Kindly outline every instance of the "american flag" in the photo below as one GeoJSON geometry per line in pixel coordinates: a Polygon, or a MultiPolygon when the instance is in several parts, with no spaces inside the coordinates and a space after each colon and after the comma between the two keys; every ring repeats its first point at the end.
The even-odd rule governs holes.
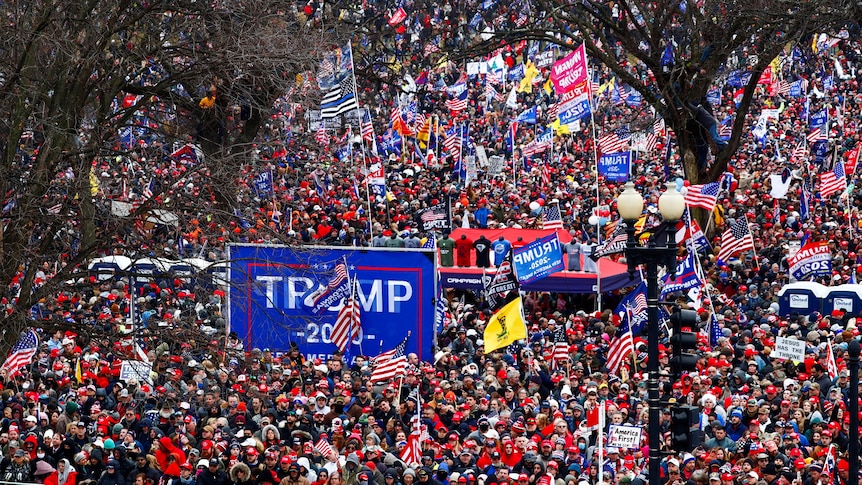
{"type": "Polygon", "coordinates": [[[489,71],[486,75],[486,83],[492,84],[496,84],[498,85],[503,83],[502,71],[489,71]]]}
{"type": "Polygon", "coordinates": [[[565,331],[565,326],[563,322],[558,322],[558,327],[554,333],[554,345],[552,355],[552,368],[556,368],[559,361],[569,359],[568,344],[565,331]]]}
{"type": "Polygon", "coordinates": [[[354,279],[350,295],[338,313],[335,324],[332,329],[331,340],[343,353],[348,347],[350,342],[358,336],[360,331],[360,308],[358,300],[356,297],[356,288],[357,282],[355,278],[354,279]]]}
{"type": "Polygon", "coordinates": [[[613,153],[627,151],[629,150],[629,142],[631,135],[627,128],[622,128],[616,132],[607,133],[598,139],[598,148],[603,153],[613,153]]]}
{"type": "Polygon", "coordinates": [[[555,120],[558,117],[559,105],[556,103],[549,105],[546,111],[546,119],[549,121],[555,120]]]}
{"type": "Polygon", "coordinates": [[[421,408],[421,398],[416,388],[415,397],[417,402],[415,415],[411,417],[411,430],[407,440],[407,444],[400,454],[400,458],[408,465],[416,465],[421,464],[421,456],[422,428],[420,412],[421,408]]]}
{"type": "Polygon", "coordinates": [[[12,377],[18,374],[21,368],[30,365],[35,354],[39,346],[39,339],[36,333],[31,329],[22,334],[0,369],[5,370],[7,377],[12,377]]]}
{"type": "Polygon", "coordinates": [[[558,203],[548,203],[543,210],[543,229],[563,229],[563,223],[558,203]]]}
{"type": "Polygon", "coordinates": [[[426,57],[433,53],[440,51],[439,42],[440,44],[440,35],[428,42],[424,48],[423,52],[425,57],[426,57]]]}
{"type": "Polygon", "coordinates": [[[316,450],[323,456],[327,458],[331,458],[334,451],[330,444],[325,440],[321,438],[314,446],[315,450],[316,450]]]}
{"type": "Polygon", "coordinates": [[[321,121],[318,129],[315,134],[315,138],[318,143],[323,146],[328,146],[329,142],[329,137],[326,131],[325,124],[321,121]]]}
{"type": "Polygon", "coordinates": [[[373,141],[374,137],[374,131],[372,121],[370,114],[368,110],[366,110],[360,122],[360,128],[362,139],[368,142],[373,141]]]}
{"type": "Polygon", "coordinates": [[[525,157],[530,157],[537,154],[542,153],[550,147],[550,143],[536,140],[534,140],[529,143],[525,145],[521,148],[522,155],[525,157]]]}
{"type": "Polygon", "coordinates": [[[709,211],[714,209],[720,188],[720,184],[716,182],[706,184],[689,186],[685,198],[686,205],[690,207],[699,207],[709,211]]]}
{"type": "Polygon", "coordinates": [[[792,83],[785,81],[779,81],[776,92],[780,95],[785,95],[789,94],[791,85],[792,83]]]}
{"type": "Polygon", "coordinates": [[[656,147],[658,141],[658,137],[654,133],[647,131],[648,132],[638,133],[632,136],[631,141],[631,145],[632,149],[644,152],[652,152],[656,147]]]}
{"type": "Polygon", "coordinates": [[[501,102],[505,101],[505,96],[497,91],[490,82],[486,82],[485,91],[485,96],[487,101],[490,102],[494,100],[501,102]]]}
{"type": "Polygon", "coordinates": [[[460,94],[451,98],[446,100],[445,105],[450,111],[457,112],[465,110],[468,105],[467,97],[468,99],[468,91],[465,87],[460,94]]]}
{"type": "Polygon", "coordinates": [[[382,382],[396,377],[406,375],[407,361],[405,351],[408,337],[405,337],[403,341],[397,345],[394,349],[380,354],[372,360],[372,370],[370,382],[382,382]]]}
{"type": "Polygon", "coordinates": [[[838,377],[839,373],[832,347],[831,342],[827,344],[826,353],[827,351],[827,370],[830,378],[834,380],[838,377]]]}
{"type": "Polygon", "coordinates": [[[541,176],[542,178],[542,183],[544,187],[549,187],[551,180],[551,172],[550,163],[544,163],[541,176]]]}
{"type": "Polygon", "coordinates": [[[455,160],[460,160],[461,156],[461,150],[463,138],[463,131],[461,127],[452,127],[446,132],[447,136],[443,143],[443,145],[447,152],[450,153],[455,160]]]}
{"type": "Polygon", "coordinates": [[[828,138],[826,132],[826,127],[825,125],[811,131],[806,137],[809,144],[813,144],[819,141],[826,141],[828,138]]]}
{"type": "Polygon", "coordinates": [[[791,158],[798,161],[802,161],[808,157],[808,148],[804,142],[800,142],[798,146],[794,148],[791,154],[791,158]]]}
{"type": "Polygon", "coordinates": [[[847,183],[843,163],[835,163],[833,170],[824,173],[820,175],[820,186],[819,188],[822,199],[837,193],[844,191],[847,187],[847,183]]]}
{"type": "Polygon", "coordinates": [[[633,309],[626,308],[626,313],[620,320],[620,325],[615,336],[611,340],[608,350],[606,365],[611,374],[617,373],[620,367],[625,360],[634,350],[633,335],[630,326],[630,315],[633,314],[633,309]]]}
{"type": "Polygon", "coordinates": [[[726,262],[733,256],[740,252],[754,249],[753,239],[749,229],[748,223],[744,215],[736,220],[731,227],[722,234],[721,241],[721,247],[717,259],[721,261],[726,262]]]}

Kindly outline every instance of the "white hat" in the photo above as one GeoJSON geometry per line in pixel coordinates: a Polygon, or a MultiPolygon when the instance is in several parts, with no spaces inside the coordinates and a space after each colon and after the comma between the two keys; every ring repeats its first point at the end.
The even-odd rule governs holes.
{"type": "Polygon", "coordinates": [[[38,422],[38,420],[35,415],[30,415],[25,418],[25,421],[34,423],[38,422]]]}

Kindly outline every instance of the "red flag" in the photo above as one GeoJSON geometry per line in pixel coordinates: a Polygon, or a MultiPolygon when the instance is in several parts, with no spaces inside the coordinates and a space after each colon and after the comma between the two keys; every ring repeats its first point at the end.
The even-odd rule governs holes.
{"type": "Polygon", "coordinates": [[[853,174],[855,173],[858,161],[859,150],[858,146],[846,153],[845,170],[845,174],[853,174]]]}
{"type": "Polygon", "coordinates": [[[407,13],[403,8],[399,7],[393,14],[391,18],[389,19],[388,24],[393,27],[402,23],[407,17],[407,13]]]}

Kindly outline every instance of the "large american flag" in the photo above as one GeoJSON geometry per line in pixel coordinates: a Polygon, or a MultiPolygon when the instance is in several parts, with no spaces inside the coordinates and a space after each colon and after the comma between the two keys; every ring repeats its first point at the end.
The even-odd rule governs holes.
{"type": "Polygon", "coordinates": [[[325,125],[322,120],[318,129],[315,134],[315,139],[320,145],[327,146],[329,145],[329,136],[326,130],[325,125]]]}
{"type": "Polygon", "coordinates": [[[631,310],[626,308],[626,314],[620,320],[620,325],[616,334],[612,339],[610,343],[606,365],[611,374],[617,373],[622,364],[634,349],[633,336],[630,326],[630,318],[631,310]]]}
{"type": "Polygon", "coordinates": [[[718,260],[726,262],[733,256],[740,252],[754,249],[753,239],[745,216],[741,216],[734,222],[732,226],[723,233],[721,239],[721,248],[717,257],[718,260]]]}
{"type": "Polygon", "coordinates": [[[627,128],[623,128],[615,132],[606,133],[597,140],[599,150],[603,153],[613,153],[627,151],[629,150],[629,142],[631,135],[627,128]]]}
{"type": "Polygon", "coordinates": [[[422,428],[420,412],[421,408],[421,398],[416,388],[415,397],[417,402],[415,415],[411,417],[411,430],[407,440],[407,444],[400,454],[400,458],[408,465],[417,465],[421,464],[421,456],[422,428]]]}
{"type": "Polygon", "coordinates": [[[840,162],[835,164],[833,170],[824,173],[820,175],[820,186],[819,188],[821,196],[824,198],[843,191],[847,188],[847,183],[843,163],[840,162]]]}
{"type": "Polygon", "coordinates": [[[445,104],[447,108],[451,111],[456,112],[462,111],[466,109],[468,105],[468,92],[466,87],[460,94],[451,98],[446,100],[445,104]]]}
{"type": "Polygon", "coordinates": [[[331,458],[334,451],[330,444],[322,438],[313,446],[323,456],[327,458],[331,458]]]}
{"type": "Polygon", "coordinates": [[[800,142],[797,146],[791,153],[791,157],[793,160],[800,161],[807,159],[808,155],[808,148],[804,142],[800,142]]]}
{"type": "Polygon", "coordinates": [[[447,131],[445,141],[444,139],[443,145],[447,152],[457,161],[461,159],[461,150],[463,139],[463,129],[460,127],[452,127],[447,131]]]}
{"type": "Polygon", "coordinates": [[[21,368],[30,365],[35,354],[39,346],[39,339],[36,333],[32,329],[23,333],[11,351],[6,360],[0,368],[6,371],[7,377],[12,377],[18,374],[21,368]]]}
{"type": "Polygon", "coordinates": [[[686,205],[690,207],[699,207],[709,211],[714,209],[720,188],[720,184],[716,182],[706,184],[689,186],[685,198],[686,205]]]}
{"type": "Polygon", "coordinates": [[[819,141],[824,141],[828,140],[826,129],[826,125],[824,125],[811,131],[806,137],[809,144],[813,144],[819,141]]]}
{"type": "Polygon", "coordinates": [[[552,368],[558,368],[558,361],[563,361],[569,358],[568,343],[566,336],[564,322],[558,322],[558,327],[554,333],[554,344],[552,356],[552,368]]]}
{"type": "Polygon", "coordinates": [[[405,351],[408,337],[405,337],[403,341],[397,345],[394,349],[380,354],[372,360],[372,373],[370,378],[370,382],[377,382],[386,381],[393,378],[406,375],[407,361],[405,351]]]}
{"type": "Polygon", "coordinates": [[[336,321],[332,329],[331,340],[342,352],[345,352],[350,342],[358,336],[360,331],[360,308],[358,300],[356,297],[356,287],[357,283],[354,277],[350,295],[347,299],[337,315],[336,321]]]}
{"type": "Polygon", "coordinates": [[[362,139],[367,142],[371,142],[374,138],[374,133],[372,121],[370,114],[366,109],[360,122],[360,128],[362,139]]]}
{"type": "Polygon", "coordinates": [[[548,203],[543,210],[543,229],[563,229],[563,223],[559,207],[557,203],[548,203]]]}

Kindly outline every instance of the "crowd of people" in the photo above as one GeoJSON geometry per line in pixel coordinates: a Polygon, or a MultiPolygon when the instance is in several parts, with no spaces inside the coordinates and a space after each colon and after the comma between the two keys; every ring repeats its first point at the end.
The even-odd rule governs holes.
{"type": "MultiPolygon", "coordinates": [[[[179,278],[131,285],[128,278],[83,280],[32,308],[34,319],[90,326],[121,337],[131,315],[140,331],[118,339],[92,338],[69,331],[44,335],[30,365],[1,371],[0,480],[12,483],[127,485],[165,484],[396,485],[582,485],[652,483],[647,464],[650,446],[663,450],[660,482],[667,485],[852,484],[847,453],[849,442],[847,343],[860,335],[853,315],[779,314],[775,293],[789,281],[787,257],[793,240],[829,241],[833,271],[819,280],[828,285],[857,281],[862,260],[855,159],[843,193],[819,198],[816,175],[855,156],[862,124],[862,94],[857,76],[861,44],[850,38],[789,49],[780,55],[775,79],[806,84],[802,96],[764,86],[756,93],[741,147],[731,160],[711,223],[717,237],[738,218],[747,218],[756,248],[728,262],[716,262],[717,247],[698,253],[711,301],[679,301],[698,309],[701,326],[697,370],[676,380],[662,372],[662,442],[624,449],[605,446],[586,416],[598,408],[608,424],[647,427],[645,346],[637,338],[633,355],[618,373],[609,373],[605,362],[619,323],[610,312],[622,294],[606,294],[603,308],[584,307],[584,300],[563,294],[526,294],[524,301],[529,337],[521,346],[485,353],[481,334],[490,314],[478,295],[449,292],[446,325],[439,332],[432,362],[410,355],[407,376],[387,383],[371,383],[367,359],[306,360],[297,346],[283,351],[245,347],[236,334],[225,334],[224,291],[179,278]],[[678,402],[700,407],[703,441],[691,451],[670,449],[670,407],[678,402]],[[827,110],[827,153],[803,153],[811,115],[827,110]],[[776,336],[804,339],[807,357],[801,363],[772,358],[776,336]],[[121,379],[121,360],[142,351],[149,356],[152,372],[121,379]],[[419,463],[406,459],[412,419],[419,414],[423,436],[419,463]],[[792,186],[783,198],[773,199],[769,175],[782,175],[792,186]],[[554,335],[562,328],[569,346],[569,357],[554,361],[554,335]],[[764,109],[781,108],[757,137],[753,128],[764,109]],[[713,313],[722,335],[713,346],[706,331],[713,313]],[[182,333],[183,338],[163,338],[182,323],[205,331],[182,333]]],[[[255,154],[257,159],[241,173],[240,210],[226,227],[207,215],[207,206],[178,215],[178,229],[127,228],[129,256],[194,257],[220,262],[229,242],[410,247],[431,234],[418,231],[414,212],[449,198],[453,227],[540,229],[540,207],[556,199],[565,230],[586,243],[607,237],[591,216],[612,220],[621,186],[596,175],[593,134],[587,123],[556,130],[550,147],[527,162],[513,156],[538,136],[534,124],[511,125],[513,116],[536,105],[538,127],[553,123],[555,98],[543,88],[549,69],[541,66],[531,91],[518,93],[514,106],[486,87],[506,95],[519,80],[492,81],[487,74],[467,74],[461,64],[431,65],[427,53],[462,40],[435,35],[437,23],[461,21],[475,31],[486,22],[453,3],[438,5],[405,4],[407,19],[391,40],[405,69],[414,69],[415,93],[394,85],[359,84],[360,107],[369,111],[378,153],[343,127],[326,133],[326,143],[309,149],[296,139],[315,132],[302,117],[309,109],[279,102],[255,154]],[[467,125],[472,143],[509,160],[502,175],[491,175],[483,168],[466,184],[453,154],[442,145],[447,129],[467,125]],[[390,147],[392,110],[403,106],[403,122],[416,125],[432,115],[442,130],[436,143],[404,138],[398,151],[390,147]],[[373,157],[379,157],[385,172],[386,196],[374,197],[363,180],[373,157]],[[467,108],[453,112],[446,107],[446,85],[467,83],[467,108]],[[260,198],[249,181],[267,169],[273,174],[272,195],[260,198]]],[[[140,194],[180,177],[188,197],[206,195],[207,171],[194,172],[170,160],[168,147],[152,142],[133,148],[131,157],[104,161],[95,171],[103,203],[129,191],[140,194]]],[[[657,217],[657,199],[665,184],[683,176],[680,156],[667,149],[674,136],[652,120],[637,128],[658,139],[640,152],[632,179],[647,198],[648,227],[657,217]]],[[[619,131],[642,107],[613,80],[610,70],[595,67],[595,123],[600,134],[619,131]]],[[[527,43],[503,48],[502,57],[510,70],[551,48],[527,43]]],[[[724,83],[712,111],[719,127],[734,115],[736,87],[724,83]]],[[[46,263],[35,283],[47,280],[56,269],[46,263]]],[[[663,341],[660,364],[667,371],[670,359],[663,341]]],[[[321,7],[310,1],[303,13],[312,18],[321,7]]]]}

